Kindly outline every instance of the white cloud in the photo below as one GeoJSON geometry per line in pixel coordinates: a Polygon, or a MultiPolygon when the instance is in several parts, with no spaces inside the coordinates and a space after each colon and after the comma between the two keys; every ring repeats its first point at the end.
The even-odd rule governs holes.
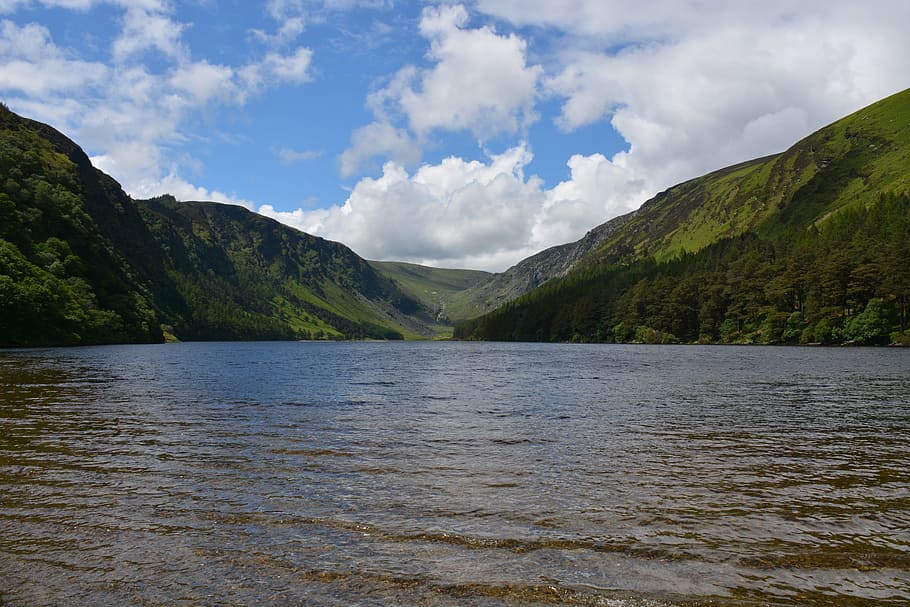
{"type": "Polygon", "coordinates": [[[419,158],[420,154],[412,150],[427,140],[434,131],[469,131],[479,140],[483,141],[502,134],[517,135],[538,118],[533,109],[542,68],[528,65],[526,60],[527,44],[515,34],[499,35],[492,27],[468,28],[468,12],[462,5],[425,7],[420,22],[420,34],[431,44],[427,56],[433,66],[423,69],[410,65],[401,68],[386,86],[372,93],[367,102],[377,121],[358,130],[352,138],[352,146],[341,157],[342,174],[348,175],[356,171],[366,159],[379,155],[401,162],[403,156],[419,158]],[[403,118],[413,135],[393,124],[399,117],[403,118]]]}
{"type": "Polygon", "coordinates": [[[270,17],[276,21],[280,22],[287,19],[301,16],[304,12],[304,4],[303,0],[268,0],[265,4],[265,8],[270,17]]]}
{"type": "Polygon", "coordinates": [[[123,17],[123,29],[113,44],[112,49],[115,59],[121,62],[151,49],[157,50],[173,60],[188,57],[188,51],[181,39],[183,31],[186,25],[172,20],[157,2],[144,4],[130,3],[123,17]]]}
{"type": "Polygon", "coordinates": [[[401,260],[445,266],[500,270],[546,247],[577,238],[591,227],[590,216],[626,212],[642,201],[641,181],[629,176],[626,169],[600,155],[570,159],[571,179],[547,191],[538,177],[525,175],[525,168],[533,158],[527,146],[519,145],[483,162],[450,157],[434,165],[423,165],[412,174],[395,162],[386,163],[380,177],[359,180],[344,204],[323,209],[282,212],[264,204],[259,212],[307,232],[342,241],[367,258],[401,260]]]}
{"type": "Polygon", "coordinates": [[[647,11],[618,0],[577,0],[559,5],[541,0],[479,0],[478,9],[519,26],[531,25],[558,31],[559,51],[553,58],[544,86],[549,94],[564,100],[557,125],[569,131],[607,120],[631,145],[624,164],[646,179],[652,191],[738,161],[779,151],[810,131],[904,86],[895,76],[910,71],[910,45],[901,25],[910,19],[910,6],[903,2],[881,1],[862,5],[844,1],[797,3],[775,0],[759,3],[723,3],[706,10],[698,0],[658,0],[647,11]]]}
{"type": "Polygon", "coordinates": [[[235,74],[233,69],[227,66],[210,64],[206,61],[201,61],[180,66],[170,75],[170,83],[175,89],[189,94],[194,104],[203,105],[213,99],[219,99],[223,101],[229,101],[237,96],[237,86],[234,80],[235,74]]]}
{"type": "Polygon", "coordinates": [[[627,155],[621,152],[609,160],[601,154],[584,155],[573,155],[567,163],[571,172],[569,180],[560,183],[546,193],[546,201],[537,214],[534,228],[529,240],[541,249],[557,244],[572,242],[603,221],[596,218],[611,218],[633,210],[653,193],[645,176],[626,165],[627,155]]]}
{"type": "Polygon", "coordinates": [[[397,128],[386,121],[378,121],[356,130],[351,136],[351,147],[344,151],[339,159],[341,176],[349,177],[360,170],[365,162],[372,158],[379,156],[390,158],[398,164],[407,167],[417,164],[421,158],[421,151],[419,145],[406,130],[397,128]]]}
{"type": "Polygon", "coordinates": [[[286,55],[274,51],[267,54],[261,61],[249,64],[237,71],[245,95],[260,91],[266,87],[284,83],[303,84],[311,80],[309,69],[312,59],[312,50],[305,47],[300,47],[286,55]]]}
{"type": "Polygon", "coordinates": [[[278,53],[269,53],[262,63],[262,67],[280,81],[299,83],[307,82],[310,78],[308,71],[312,58],[312,51],[304,47],[300,47],[290,54],[286,55],[282,55],[278,53]]]}
{"type": "Polygon", "coordinates": [[[323,0],[323,4],[327,9],[341,11],[346,10],[350,10],[354,8],[359,7],[374,9],[386,9],[394,7],[394,0],[323,0]]]}
{"type": "Polygon", "coordinates": [[[486,163],[451,157],[436,165],[425,165],[411,175],[401,166],[391,162],[386,164],[380,177],[363,179],[357,184],[344,204],[311,211],[280,212],[269,206],[260,207],[260,212],[311,233],[321,234],[342,241],[369,258],[421,261],[434,260],[461,262],[468,256],[475,266],[501,261],[503,253],[511,256],[516,247],[521,247],[534,219],[534,209],[540,205],[541,194],[538,179],[524,180],[523,168],[531,159],[525,147],[517,147],[492,158],[486,163]]]}
{"type": "Polygon", "coordinates": [[[107,147],[109,153],[99,155],[91,157],[92,164],[109,175],[125,175],[129,176],[131,183],[130,193],[138,193],[141,189],[137,184],[146,183],[150,176],[158,174],[161,161],[161,154],[157,145],[150,141],[134,140],[130,141],[112,141],[107,147]]]}
{"type": "Polygon", "coordinates": [[[302,0],[269,0],[265,5],[265,10],[269,17],[278,24],[277,30],[272,34],[262,30],[256,29],[251,30],[252,35],[257,39],[274,48],[280,48],[298,39],[305,30],[309,17],[306,3],[302,0]]]}
{"type": "MultiPolygon", "coordinates": [[[[310,80],[311,49],[300,47],[287,51],[269,50],[257,61],[238,67],[190,60],[190,51],[182,36],[189,25],[175,20],[171,3],[164,0],[40,0],[43,6],[85,10],[104,3],[121,9],[120,29],[111,46],[112,59],[108,64],[79,60],[73,51],[56,46],[48,29],[38,24],[18,25],[8,20],[0,21],[0,92],[18,108],[28,109],[31,117],[51,123],[73,135],[90,151],[97,166],[117,179],[129,193],[143,198],[171,192],[178,197],[213,199],[252,206],[236,196],[190,184],[180,172],[199,169],[199,160],[173,151],[186,140],[186,124],[216,104],[241,106],[250,96],[282,84],[301,84],[310,80]],[[148,52],[156,53],[155,61],[148,61],[148,52]]],[[[0,12],[11,11],[39,2],[0,2],[0,12]]],[[[281,3],[273,2],[276,12],[281,3]]]]}
{"type": "MultiPolygon", "coordinates": [[[[40,4],[49,7],[57,7],[75,10],[86,10],[98,2],[95,0],[41,0],[40,4]]],[[[37,3],[32,0],[0,0],[0,13],[12,13],[19,9],[37,3]]]]}
{"type": "Polygon", "coordinates": [[[28,96],[39,97],[96,86],[105,81],[109,70],[102,64],[70,59],[53,43],[47,28],[36,24],[29,24],[21,27],[5,19],[0,25],[0,56],[3,60],[0,64],[0,90],[11,90],[28,96]]]}
{"type": "Polygon", "coordinates": [[[277,151],[277,155],[284,164],[292,164],[305,161],[312,160],[319,158],[323,155],[323,151],[313,150],[308,150],[300,151],[289,148],[282,148],[277,151]]]}
{"type": "MultiPolygon", "coordinates": [[[[564,42],[568,45],[595,45],[605,47],[628,44],[666,43],[723,29],[734,23],[747,25],[782,24],[806,14],[824,14],[836,5],[847,5],[847,0],[805,0],[797,5],[790,0],[765,0],[761,2],[719,2],[707,4],[702,0],[651,0],[645,5],[633,3],[626,0],[564,0],[558,3],[547,0],[477,0],[476,7],[481,13],[497,17],[517,26],[532,26],[550,29],[568,35],[564,42]]],[[[889,1],[884,4],[892,5],[898,3],[889,1]]]]}
{"type": "Polygon", "coordinates": [[[582,52],[569,56],[562,71],[546,83],[551,93],[565,99],[558,123],[568,131],[607,119],[631,145],[626,164],[646,176],[653,191],[722,166],[783,150],[806,133],[893,91],[894,73],[910,70],[910,47],[897,33],[875,28],[856,28],[854,23],[794,17],[784,24],[730,23],[713,31],[662,43],[628,48],[614,54],[582,52]],[[876,74],[887,75],[878,83],[876,74]]]}
{"type": "Polygon", "coordinates": [[[435,129],[456,130],[469,129],[480,140],[502,133],[514,133],[535,119],[533,108],[540,67],[526,65],[526,43],[516,35],[500,36],[490,26],[474,29],[465,28],[469,16],[463,6],[442,6],[425,9],[420,25],[421,34],[430,41],[429,58],[435,62],[433,68],[420,72],[417,87],[402,90],[399,102],[407,116],[411,128],[418,134],[425,134],[435,129]]]}

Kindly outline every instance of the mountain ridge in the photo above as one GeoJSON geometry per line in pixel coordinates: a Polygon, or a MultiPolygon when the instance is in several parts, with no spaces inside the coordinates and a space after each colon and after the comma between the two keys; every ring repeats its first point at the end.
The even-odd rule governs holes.
{"type": "Polygon", "coordinates": [[[900,264],[909,231],[905,203],[910,187],[910,88],[822,128],[781,153],[728,167],[671,187],[645,203],[639,210],[595,228],[594,233],[607,234],[598,245],[572,261],[569,271],[550,265],[551,280],[480,318],[460,325],[455,335],[462,338],[582,341],[680,341],[790,343],[798,342],[863,343],[904,340],[907,279],[900,264]],[[689,293],[679,293],[680,313],[696,320],[680,325],[663,303],[684,280],[696,278],[719,293],[714,301],[698,292],[699,285],[688,284],[689,293]],[[800,255],[812,260],[803,264],[808,275],[837,286],[827,290],[797,284],[796,272],[783,267],[800,255]],[[750,285],[724,274],[737,264],[764,275],[773,286],[750,285]],[[874,316],[881,321],[873,338],[853,326],[874,316]],[[840,261],[837,268],[826,267],[844,250],[851,250],[858,262],[840,261]],[[872,283],[869,269],[886,270],[895,278],[872,283]],[[764,291],[773,288],[787,290],[787,303],[764,291]],[[845,225],[864,235],[865,243],[851,241],[845,225]],[[887,217],[897,231],[870,224],[887,217]],[[714,257],[713,274],[698,265],[714,257]],[[670,274],[675,280],[654,286],[670,274]],[[895,330],[885,336],[884,324],[895,330]]]}
{"type": "MultiPolygon", "coordinates": [[[[456,337],[596,341],[661,340],[792,343],[798,327],[801,341],[855,341],[850,324],[872,304],[891,317],[890,327],[905,330],[904,270],[838,235],[838,245],[864,259],[866,273],[887,267],[894,277],[891,287],[860,285],[856,267],[846,265],[837,270],[846,274],[839,303],[790,284],[786,306],[765,293],[761,310],[717,319],[704,310],[705,301],[690,299],[684,304],[712,322],[676,324],[653,303],[620,313],[613,309],[633,285],[654,300],[655,271],[688,280],[694,272],[719,293],[714,307],[745,309],[733,280],[716,278],[727,266],[706,277],[691,269],[711,258],[721,265],[740,262],[738,248],[793,264],[792,255],[810,256],[817,274],[833,234],[848,225],[877,245],[904,256],[895,234],[865,224],[886,216],[904,230],[904,202],[910,183],[910,89],[869,106],[806,137],[784,152],[732,165],[668,188],[634,211],[593,228],[582,239],[543,250],[499,274],[435,269],[399,262],[368,262],[341,244],[303,233],[241,207],[208,202],[180,202],[168,195],[148,200],[132,200],[114,179],[94,167],[80,146],[52,127],[0,109],[0,164],[6,177],[0,193],[0,346],[160,341],[164,339],[251,339],[426,338],[446,333],[448,321],[461,321],[456,337]],[[548,300],[549,320],[530,310],[548,300]],[[504,319],[522,310],[522,329],[504,319]],[[611,279],[619,282],[613,295],[602,288],[611,279]],[[585,303],[567,299],[570,291],[585,303]],[[565,319],[568,308],[579,318],[565,319]],[[551,326],[555,315],[564,326],[551,326]]],[[[772,269],[755,265],[774,285],[781,282],[779,266],[772,269]]]]}
{"type": "Polygon", "coordinates": [[[430,311],[344,245],[303,233],[238,206],[206,202],[180,202],[169,195],[145,201],[129,198],[116,181],[93,166],[81,147],[52,127],[17,115],[0,107],[0,166],[6,179],[0,185],[0,346],[71,345],[105,343],[161,342],[166,339],[207,340],[265,339],[422,338],[435,336],[439,329],[430,311]]]}

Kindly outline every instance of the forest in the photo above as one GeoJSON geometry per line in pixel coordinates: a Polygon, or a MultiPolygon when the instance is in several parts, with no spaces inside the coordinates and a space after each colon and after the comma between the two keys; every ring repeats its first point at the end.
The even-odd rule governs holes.
{"type": "Polygon", "coordinates": [[[79,167],[48,140],[3,107],[0,112],[0,174],[3,180],[0,188],[0,345],[70,344],[108,342],[153,342],[162,340],[162,334],[146,295],[131,284],[126,266],[102,236],[87,210],[79,167]]]}
{"type": "Polygon", "coordinates": [[[357,339],[400,339],[426,332],[430,313],[345,245],[310,236],[239,207],[202,202],[179,202],[169,195],[144,201],[131,199],[113,179],[94,168],[81,148],[51,127],[21,117],[0,106],[0,347],[162,342],[168,340],[357,339]]]}
{"type": "MultiPolygon", "coordinates": [[[[490,313],[457,326],[454,338],[565,342],[779,344],[908,344],[910,281],[910,89],[876,103],[805,138],[784,153],[742,163],[672,187],[629,214],[590,231],[600,239],[577,249],[583,252],[566,275],[548,281],[490,313]]],[[[240,207],[204,202],[181,202],[169,196],[133,201],[113,179],[94,168],[81,148],[53,128],[18,116],[0,106],[0,346],[26,346],[161,342],[167,340],[349,339],[427,338],[439,334],[438,309],[443,293],[447,301],[508,276],[424,269],[368,262],[343,245],[305,234],[240,207]]],[[[557,260],[531,258],[531,270],[561,275],[557,260]]],[[[511,273],[526,279],[528,271],[511,273]]]]}
{"type": "Polygon", "coordinates": [[[456,328],[456,338],[533,341],[637,343],[822,344],[910,344],[908,329],[908,301],[910,297],[910,193],[882,193],[874,204],[846,207],[792,239],[772,230],[759,230],[719,241],[695,253],[685,253],[663,262],[647,259],[625,264],[592,266],[551,282],[483,317],[462,324],[456,328]]]}

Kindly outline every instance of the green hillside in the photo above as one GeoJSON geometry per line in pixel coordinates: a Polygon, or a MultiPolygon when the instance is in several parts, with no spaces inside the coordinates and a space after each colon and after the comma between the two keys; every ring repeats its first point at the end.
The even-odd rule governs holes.
{"type": "Polygon", "coordinates": [[[0,293],[0,345],[30,345],[161,341],[163,337],[149,292],[133,279],[130,267],[104,236],[91,215],[103,197],[113,213],[123,212],[122,200],[105,197],[105,185],[91,168],[87,158],[81,163],[74,159],[76,146],[67,146],[64,138],[44,125],[19,118],[2,106],[0,110],[0,293]]]}
{"type": "Polygon", "coordinates": [[[782,154],[737,165],[673,187],[643,205],[641,209],[596,229],[601,242],[574,262],[569,273],[487,315],[457,327],[456,336],[463,338],[535,340],[762,343],[881,343],[906,341],[910,248],[910,91],[901,92],[812,134],[782,154]]]}
{"type": "MultiPolygon", "coordinates": [[[[421,307],[344,245],[311,236],[239,207],[205,202],[179,202],[170,197],[137,202],[140,214],[163,255],[168,280],[154,282],[153,291],[160,296],[165,323],[180,339],[343,338],[397,339],[417,336],[422,329],[408,314],[421,315],[421,307]],[[168,301],[170,295],[156,285],[171,286],[179,297],[168,301]]],[[[147,255],[136,256],[136,265],[146,264],[147,255]]]]}
{"type": "Polygon", "coordinates": [[[0,109],[0,329],[0,346],[63,345],[162,341],[166,338],[197,340],[336,338],[400,339],[434,334],[432,313],[345,246],[305,234],[239,207],[211,203],[179,202],[169,197],[145,201],[131,200],[113,179],[93,168],[87,156],[74,143],[49,126],[21,118],[4,107],[0,109]]]}
{"type": "Polygon", "coordinates": [[[468,289],[490,279],[491,274],[485,271],[433,268],[404,262],[370,261],[370,263],[377,271],[394,280],[403,292],[423,304],[427,309],[432,310],[435,318],[442,324],[468,319],[469,315],[464,315],[458,306],[458,297],[468,289]]]}

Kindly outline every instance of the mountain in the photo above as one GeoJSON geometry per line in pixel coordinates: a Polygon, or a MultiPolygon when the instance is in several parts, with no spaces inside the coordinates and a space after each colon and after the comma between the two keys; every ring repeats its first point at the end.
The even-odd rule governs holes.
{"type": "Polygon", "coordinates": [[[463,293],[476,285],[486,283],[493,275],[488,272],[473,270],[434,268],[410,263],[385,261],[371,261],[370,264],[381,274],[393,280],[402,291],[420,303],[427,309],[432,310],[434,319],[439,323],[439,332],[451,332],[450,320],[465,320],[471,316],[462,314],[459,310],[453,311],[463,293]]]}
{"type": "Polygon", "coordinates": [[[334,338],[396,339],[434,335],[437,330],[433,309],[403,291],[398,284],[343,245],[303,233],[239,207],[205,202],[179,202],[169,196],[145,201],[131,199],[113,179],[93,167],[83,150],[52,127],[20,117],[0,106],[0,342],[0,346],[71,345],[105,343],[160,342],[166,339],[199,340],[334,338]]]}
{"type": "Polygon", "coordinates": [[[471,286],[451,295],[449,306],[450,316],[453,320],[462,321],[484,314],[533,290],[551,279],[565,276],[579,261],[598,249],[632,216],[626,215],[590,230],[583,238],[575,242],[551,247],[524,260],[501,273],[493,274],[471,286]]]}
{"type": "Polygon", "coordinates": [[[579,242],[545,251],[470,292],[502,292],[510,296],[539,281],[541,286],[456,329],[456,337],[482,339],[760,343],[881,343],[906,341],[910,248],[910,89],[887,98],[814,133],[781,154],[742,163],[675,186],[653,198],[636,211],[597,227],[579,242]]]}

